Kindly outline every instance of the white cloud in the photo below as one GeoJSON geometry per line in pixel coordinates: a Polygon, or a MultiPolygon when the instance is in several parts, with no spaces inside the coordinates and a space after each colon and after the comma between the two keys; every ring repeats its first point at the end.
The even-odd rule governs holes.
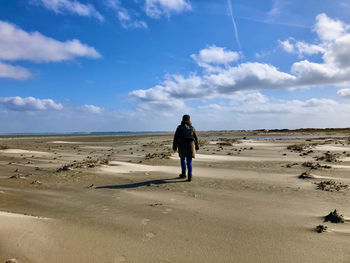
{"type": "Polygon", "coordinates": [[[146,90],[136,90],[129,93],[134,98],[138,99],[145,102],[150,102],[163,101],[167,102],[173,99],[190,99],[203,98],[207,96],[208,92],[205,87],[203,87],[204,84],[201,78],[195,75],[190,76],[189,78],[185,78],[180,75],[175,75],[171,76],[168,76],[166,80],[162,84],[146,90]]]}
{"type": "Polygon", "coordinates": [[[294,53],[295,49],[294,44],[290,42],[294,39],[290,38],[284,41],[279,41],[279,43],[284,50],[289,53],[294,53]]]}
{"type": "Polygon", "coordinates": [[[180,13],[186,11],[190,11],[192,8],[190,3],[185,0],[146,0],[145,5],[145,10],[147,15],[153,18],[159,18],[163,15],[169,16],[173,13],[180,13]]]}
{"type": "Polygon", "coordinates": [[[105,110],[102,108],[94,105],[90,105],[86,104],[84,105],[80,108],[84,111],[91,112],[89,113],[94,113],[98,114],[103,112],[105,110]]]}
{"type": "Polygon", "coordinates": [[[20,80],[24,80],[29,78],[32,76],[30,72],[24,68],[19,66],[13,66],[8,64],[2,63],[0,60],[0,78],[10,78],[20,80]]]}
{"type": "Polygon", "coordinates": [[[95,7],[90,4],[83,4],[80,2],[76,0],[41,0],[41,1],[46,8],[51,10],[55,12],[56,13],[63,13],[67,12],[81,16],[94,17],[101,21],[104,21],[104,17],[95,9],[95,7]]]}
{"type": "Polygon", "coordinates": [[[0,79],[1,78],[28,79],[32,74],[26,69],[22,67],[9,65],[1,61],[21,61],[44,62],[58,62],[72,60],[77,57],[100,58],[101,56],[94,48],[82,43],[78,39],[69,40],[62,42],[45,36],[38,32],[27,32],[17,27],[16,25],[6,22],[0,20],[0,79]]]}
{"type": "Polygon", "coordinates": [[[346,68],[350,66],[350,55],[349,51],[350,47],[350,34],[345,34],[347,35],[342,36],[337,39],[330,45],[328,50],[325,52],[324,57],[325,62],[329,64],[335,64],[337,67],[342,68],[346,68]]]}
{"type": "Polygon", "coordinates": [[[39,99],[32,97],[27,97],[23,98],[18,96],[16,97],[0,97],[0,103],[4,105],[7,109],[14,111],[35,111],[56,110],[62,110],[63,108],[62,104],[56,103],[51,99],[39,99]]]}
{"type": "Polygon", "coordinates": [[[147,23],[144,21],[136,19],[132,17],[127,9],[123,7],[120,0],[107,0],[106,3],[107,6],[115,11],[118,19],[121,24],[122,27],[126,29],[130,29],[141,28],[147,29],[148,27],[147,23]]]}
{"type": "MultiPolygon", "coordinates": [[[[303,101],[299,100],[289,100],[274,102],[276,101],[271,101],[266,97],[264,96],[267,100],[259,102],[257,101],[254,103],[244,103],[242,100],[241,103],[231,103],[226,105],[224,104],[211,104],[204,106],[200,106],[199,109],[206,109],[215,115],[215,112],[226,112],[226,118],[232,112],[244,114],[246,116],[254,114],[255,115],[267,115],[284,116],[281,114],[288,114],[292,115],[305,114],[320,115],[324,114],[324,111],[331,112],[336,112],[340,107],[344,107],[344,105],[340,104],[333,100],[327,99],[321,98],[323,99],[314,98],[307,100],[303,101]]],[[[350,113],[350,107],[345,105],[346,111],[350,113]]]]}
{"type": "Polygon", "coordinates": [[[255,104],[261,104],[266,103],[269,101],[268,97],[259,92],[254,91],[252,92],[246,92],[238,91],[240,92],[236,92],[228,98],[231,100],[231,105],[234,105],[238,103],[246,104],[250,105],[255,104]]]}
{"type": "Polygon", "coordinates": [[[299,57],[303,57],[306,55],[313,55],[321,53],[325,53],[326,49],[320,45],[311,44],[301,41],[296,41],[292,38],[290,38],[284,41],[279,41],[280,46],[288,53],[294,53],[298,54],[299,57]]]}
{"type": "Polygon", "coordinates": [[[296,79],[296,77],[290,74],[279,71],[277,68],[271,65],[260,63],[243,63],[236,67],[231,67],[226,70],[222,71],[217,74],[213,74],[205,77],[209,86],[216,89],[221,94],[227,94],[232,93],[236,91],[243,90],[274,89],[285,89],[289,88],[293,86],[296,79]]]}
{"type": "Polygon", "coordinates": [[[246,90],[271,89],[284,89],[292,87],[295,83],[296,77],[292,75],[278,71],[279,70],[270,65],[259,63],[244,63],[234,67],[230,67],[226,69],[222,69],[219,73],[212,73],[202,76],[192,75],[188,78],[178,75],[169,76],[162,84],[146,90],[136,90],[129,93],[131,97],[143,102],[150,102],[154,103],[158,101],[168,101],[173,99],[182,100],[187,100],[204,99],[231,95],[238,91],[246,90]]]}
{"type": "Polygon", "coordinates": [[[301,56],[308,55],[312,55],[320,53],[324,53],[325,51],[326,50],[322,47],[318,45],[310,44],[306,43],[302,41],[297,41],[299,42],[296,42],[295,46],[300,57],[301,56]]]}
{"type": "Polygon", "coordinates": [[[309,60],[300,61],[293,64],[290,72],[297,76],[296,87],[335,85],[333,86],[346,85],[350,84],[350,55],[348,51],[350,48],[350,40],[349,25],[341,21],[330,18],[325,14],[319,14],[316,18],[316,22],[313,30],[316,32],[319,39],[317,44],[310,44],[290,38],[285,41],[280,41],[283,48],[288,52],[298,53],[300,55],[321,53],[322,55],[323,63],[310,62],[309,60]]]}
{"type": "Polygon", "coordinates": [[[181,111],[182,110],[184,111],[186,108],[185,104],[183,100],[174,99],[170,100],[150,101],[144,103],[140,103],[137,108],[143,111],[152,112],[159,114],[159,113],[163,114],[171,112],[181,111]]]}
{"type": "Polygon", "coordinates": [[[200,67],[203,67],[210,71],[217,71],[221,69],[216,65],[223,65],[227,66],[231,63],[238,60],[239,58],[239,53],[237,52],[232,51],[225,49],[227,48],[218,47],[214,45],[212,45],[207,48],[200,50],[198,55],[196,54],[192,54],[191,57],[194,61],[195,60],[200,67]]]}
{"type": "Polygon", "coordinates": [[[329,63],[333,57],[332,55],[339,54],[336,58],[341,58],[345,56],[344,60],[348,61],[350,56],[346,51],[349,45],[350,39],[349,41],[350,36],[348,32],[350,26],[340,20],[336,20],[329,17],[323,13],[316,16],[316,22],[312,30],[317,33],[318,39],[318,43],[314,44],[307,43],[303,41],[297,41],[291,37],[284,41],[279,41],[280,46],[288,53],[296,53],[300,57],[307,55],[324,54],[324,60],[329,63]]]}
{"type": "MultiPolygon", "coordinates": [[[[236,104],[230,104],[229,97],[226,101],[222,99],[216,102],[200,101],[187,106],[183,100],[155,101],[150,104],[144,103],[138,108],[132,111],[120,110],[104,110],[98,114],[93,114],[87,110],[81,110],[85,106],[75,107],[65,107],[60,110],[17,111],[13,110],[0,111],[0,132],[56,132],[89,131],[119,131],[124,130],[141,131],[162,131],[169,130],[174,131],[181,120],[181,116],[186,113],[191,114],[191,119],[197,130],[232,129],[285,128],[316,127],[343,127],[350,126],[350,121],[348,117],[350,113],[350,105],[338,103],[332,100],[321,98],[314,98],[307,100],[275,100],[260,94],[267,99],[253,103],[246,103],[242,100],[236,104]]],[[[255,92],[248,92],[241,97],[253,97],[255,92]]]]}
{"type": "Polygon", "coordinates": [[[314,27],[314,30],[318,35],[322,41],[331,41],[335,40],[345,34],[348,29],[349,29],[349,25],[348,25],[343,22],[339,20],[335,20],[330,18],[324,13],[317,15],[316,19],[316,23],[314,27]]]}
{"type": "Polygon", "coordinates": [[[347,88],[339,90],[338,89],[337,94],[341,97],[349,99],[350,97],[350,88],[347,88]]]}
{"type": "Polygon", "coordinates": [[[338,105],[338,102],[335,101],[330,99],[321,99],[311,98],[313,99],[306,100],[306,101],[301,103],[301,106],[304,107],[327,107],[335,105],[338,105]]]}
{"type": "Polygon", "coordinates": [[[291,72],[297,75],[296,87],[299,86],[301,87],[310,86],[341,85],[350,81],[349,70],[338,68],[333,65],[316,63],[310,62],[307,60],[297,62],[292,65],[291,72]]]}
{"type": "Polygon", "coordinates": [[[271,10],[267,13],[271,16],[274,16],[278,15],[282,13],[282,11],[284,4],[282,1],[278,0],[273,0],[273,4],[271,10]]]}
{"type": "Polygon", "coordinates": [[[125,10],[119,10],[117,13],[117,15],[120,21],[130,21],[131,19],[127,11],[125,10]]]}
{"type": "MultiPolygon", "coordinates": [[[[208,69],[203,75],[191,74],[187,78],[181,75],[172,76],[168,76],[164,82],[150,89],[138,90],[130,93],[131,97],[143,103],[151,102],[153,104],[174,99],[184,101],[231,97],[238,92],[247,91],[255,91],[265,89],[290,89],[310,87],[335,86],[350,85],[350,52],[350,34],[346,32],[347,25],[342,22],[328,18],[324,13],[316,17],[315,29],[320,36],[320,40],[318,44],[311,44],[301,41],[296,41],[292,38],[280,42],[286,51],[298,53],[300,56],[321,53],[323,62],[317,63],[306,60],[295,62],[292,66],[290,72],[283,72],[279,70],[274,66],[262,63],[246,62],[233,67],[230,63],[238,59],[238,53],[219,47],[213,46],[200,50],[198,54],[190,55],[200,66],[208,69]],[[325,32],[333,36],[328,38],[325,43],[325,32]],[[328,21],[332,26],[326,25],[324,21],[328,21]],[[332,29],[337,32],[331,32],[332,29]]],[[[252,100],[259,100],[259,95],[249,95],[252,100]]],[[[298,105],[301,107],[306,107],[316,101],[309,101],[307,105],[298,105]]],[[[247,97],[246,104],[249,104],[249,97],[247,97]]],[[[264,97],[260,96],[261,101],[264,101],[264,97]]]]}
{"type": "Polygon", "coordinates": [[[123,20],[125,21],[121,21],[121,24],[123,28],[127,29],[131,29],[142,28],[147,29],[148,27],[147,23],[145,21],[135,20],[125,20],[127,21],[123,20]]]}
{"type": "Polygon", "coordinates": [[[199,109],[205,109],[217,111],[227,111],[228,109],[228,107],[227,106],[214,103],[215,104],[211,104],[203,106],[199,106],[199,109]]]}
{"type": "Polygon", "coordinates": [[[69,40],[62,42],[45,36],[38,32],[33,32],[29,33],[8,22],[0,21],[0,60],[14,61],[15,60],[27,60],[37,62],[56,62],[74,59],[76,57],[100,58],[101,56],[94,48],[82,43],[78,39],[69,40]]]}

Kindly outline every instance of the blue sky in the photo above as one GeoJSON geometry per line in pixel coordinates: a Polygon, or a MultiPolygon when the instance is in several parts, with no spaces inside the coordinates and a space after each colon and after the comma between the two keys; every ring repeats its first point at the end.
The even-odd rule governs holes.
{"type": "Polygon", "coordinates": [[[311,0],[307,1],[291,0],[217,0],[27,0],[1,0],[0,5],[0,133],[18,132],[124,131],[174,130],[184,114],[190,114],[197,130],[321,127],[350,127],[350,97],[350,20],[348,16],[350,5],[346,0],[311,0]]]}

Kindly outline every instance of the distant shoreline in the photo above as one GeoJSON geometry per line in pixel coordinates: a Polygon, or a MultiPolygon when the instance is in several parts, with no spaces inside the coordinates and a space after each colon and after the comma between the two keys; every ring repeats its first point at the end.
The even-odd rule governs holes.
{"type": "MultiPolygon", "coordinates": [[[[0,134],[0,138],[12,138],[35,137],[64,137],[87,136],[115,135],[130,135],[153,134],[157,134],[168,133],[172,131],[138,131],[140,132],[132,131],[119,131],[117,132],[82,132],[52,133],[48,132],[38,133],[6,133],[0,134]]],[[[280,133],[284,134],[289,133],[350,133],[350,128],[300,128],[298,129],[266,129],[244,130],[219,130],[197,131],[200,133],[213,133],[211,132],[224,133],[236,132],[240,133],[242,132],[255,133],[260,133],[260,135],[265,135],[276,133],[280,133]]]]}
{"type": "Polygon", "coordinates": [[[143,132],[95,132],[87,133],[89,132],[84,132],[78,133],[80,132],[66,133],[14,133],[0,134],[0,138],[13,138],[32,137],[65,137],[86,136],[91,136],[112,135],[133,135],[146,134],[150,134],[167,133],[162,131],[156,132],[145,131],[143,132]]]}

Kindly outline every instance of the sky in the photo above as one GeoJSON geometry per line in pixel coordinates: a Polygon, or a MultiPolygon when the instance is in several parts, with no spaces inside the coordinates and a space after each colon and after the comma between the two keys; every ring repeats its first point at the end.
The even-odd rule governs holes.
{"type": "Polygon", "coordinates": [[[173,131],[181,121],[182,115],[189,114],[196,130],[236,130],[249,129],[350,127],[350,2],[343,0],[96,0],[0,0],[0,133],[127,131],[173,131]]]}

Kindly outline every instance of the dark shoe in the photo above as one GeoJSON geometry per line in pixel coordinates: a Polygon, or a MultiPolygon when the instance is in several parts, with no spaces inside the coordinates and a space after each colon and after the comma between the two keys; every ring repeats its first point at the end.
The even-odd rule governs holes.
{"type": "Polygon", "coordinates": [[[186,178],[186,175],[184,174],[180,174],[179,177],[181,179],[186,178]]]}
{"type": "Polygon", "coordinates": [[[187,181],[190,182],[192,181],[192,176],[188,176],[188,177],[187,181]]]}

